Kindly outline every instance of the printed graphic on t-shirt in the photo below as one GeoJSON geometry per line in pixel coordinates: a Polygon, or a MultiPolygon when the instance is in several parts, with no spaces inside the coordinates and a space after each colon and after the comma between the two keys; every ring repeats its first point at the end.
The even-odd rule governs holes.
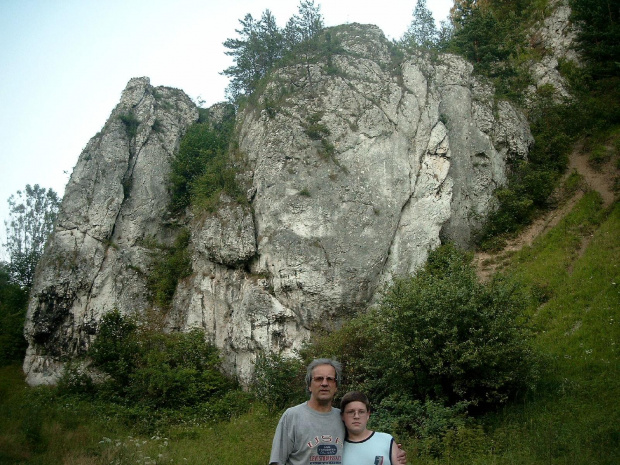
{"type": "Polygon", "coordinates": [[[376,456],[375,458],[374,465],[384,465],[384,457],[382,456],[376,456]]]}
{"type": "Polygon", "coordinates": [[[319,444],[316,450],[316,454],[310,455],[310,465],[322,465],[326,464],[339,465],[342,463],[342,456],[338,453],[338,449],[336,445],[330,444],[319,444]]]}

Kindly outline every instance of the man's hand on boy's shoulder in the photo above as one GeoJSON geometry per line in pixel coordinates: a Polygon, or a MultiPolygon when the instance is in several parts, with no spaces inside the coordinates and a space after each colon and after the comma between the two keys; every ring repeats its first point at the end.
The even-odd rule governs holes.
{"type": "Polygon", "coordinates": [[[397,444],[398,448],[396,457],[397,463],[397,464],[402,465],[406,465],[407,460],[406,459],[406,452],[402,448],[402,444],[397,444]]]}

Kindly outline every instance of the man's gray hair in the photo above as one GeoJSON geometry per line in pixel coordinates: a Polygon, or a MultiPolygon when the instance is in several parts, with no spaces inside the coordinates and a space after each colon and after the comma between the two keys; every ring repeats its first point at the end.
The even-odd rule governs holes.
{"type": "Polygon", "coordinates": [[[307,366],[306,383],[308,388],[310,387],[312,380],[312,372],[315,367],[322,365],[331,365],[335,369],[336,375],[336,383],[340,385],[342,372],[342,367],[341,363],[335,360],[326,358],[318,358],[320,359],[315,359],[307,366]]]}

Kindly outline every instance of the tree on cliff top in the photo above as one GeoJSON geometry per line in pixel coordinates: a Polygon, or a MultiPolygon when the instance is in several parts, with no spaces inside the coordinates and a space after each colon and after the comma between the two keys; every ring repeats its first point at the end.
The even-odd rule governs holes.
{"type": "Polygon", "coordinates": [[[439,40],[439,33],[436,27],[432,12],[426,7],[426,0],[418,0],[414,9],[412,21],[402,39],[402,44],[429,49],[436,46],[439,40]]]}
{"type": "Polygon", "coordinates": [[[313,0],[301,0],[298,10],[298,14],[291,17],[283,31],[277,27],[275,18],[269,10],[264,11],[259,21],[255,20],[249,13],[239,22],[242,27],[236,30],[238,38],[229,38],[222,44],[229,50],[224,53],[233,57],[234,65],[227,68],[221,73],[231,78],[227,90],[229,98],[234,101],[243,96],[249,96],[255,89],[260,79],[264,77],[286,53],[297,53],[306,57],[312,48],[312,41],[323,29],[323,20],[320,10],[320,6],[315,6],[313,0]]]}
{"type": "Polygon", "coordinates": [[[221,73],[231,78],[227,91],[233,100],[242,95],[248,95],[253,91],[256,84],[267,72],[282,55],[283,49],[283,41],[282,34],[276,26],[275,18],[269,10],[265,10],[259,21],[254,20],[251,14],[247,14],[243,20],[239,20],[242,27],[236,30],[240,38],[235,39],[227,39],[223,44],[228,50],[225,54],[233,57],[234,65],[226,69],[221,73]]]}

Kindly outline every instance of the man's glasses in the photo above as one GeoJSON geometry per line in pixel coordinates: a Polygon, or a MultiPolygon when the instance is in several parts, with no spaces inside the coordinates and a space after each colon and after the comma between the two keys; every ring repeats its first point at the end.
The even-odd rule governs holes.
{"type": "Polygon", "coordinates": [[[314,382],[322,384],[324,381],[324,379],[327,383],[331,384],[336,382],[336,378],[329,376],[316,376],[312,378],[314,382]]]}

